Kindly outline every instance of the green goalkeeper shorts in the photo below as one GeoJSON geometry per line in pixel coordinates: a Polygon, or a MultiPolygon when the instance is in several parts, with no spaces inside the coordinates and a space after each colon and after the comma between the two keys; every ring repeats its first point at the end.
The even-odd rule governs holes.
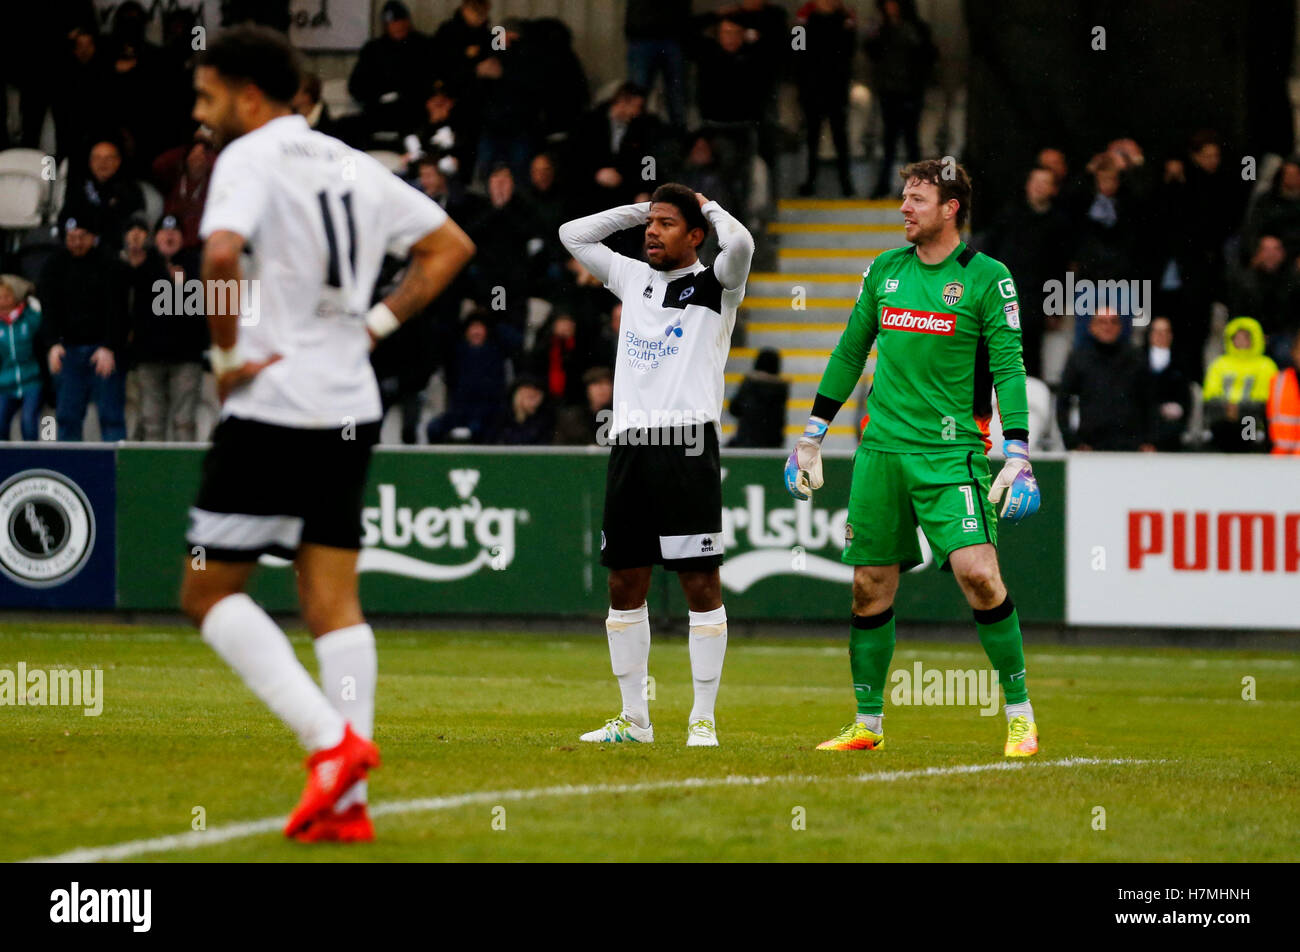
{"type": "Polygon", "coordinates": [[[919,525],[942,567],[948,569],[948,560],[953,550],[970,545],[997,542],[996,512],[987,498],[992,483],[988,458],[982,453],[974,451],[927,454],[881,452],[860,447],[855,455],[842,562],[854,565],[899,565],[904,572],[924,561],[917,530],[919,525]]]}

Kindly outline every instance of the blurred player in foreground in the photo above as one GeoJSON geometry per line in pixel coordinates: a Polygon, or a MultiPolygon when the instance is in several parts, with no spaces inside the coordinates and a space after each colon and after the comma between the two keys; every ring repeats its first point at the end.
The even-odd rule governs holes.
{"type": "Polygon", "coordinates": [[[611,442],[601,540],[601,561],[609,570],[610,609],[606,624],[612,666],[624,700],[621,713],[579,739],[588,742],[653,742],[646,687],[650,641],[647,598],[655,563],[677,572],[689,609],[689,646],[695,697],[688,721],[687,746],[718,746],[714,708],[726,649],[727,629],[719,571],[723,555],[719,424],[722,408],[725,364],[755,245],[749,231],[716,203],[684,186],[672,183],[658,187],[649,202],[627,205],[565,223],[558,232],[567,250],[623,302],[614,381],[614,406],[606,441],[611,442]],[[602,240],[624,229],[643,226],[646,263],[613,252],[602,240]],[[696,255],[711,226],[716,229],[720,250],[712,266],[705,266],[696,255]]]}
{"type": "Polygon", "coordinates": [[[357,573],[363,489],[381,418],[380,394],[369,360],[370,348],[443,290],[474,253],[473,244],[438,205],[394,176],[372,158],[310,128],[289,106],[300,82],[296,54],[281,35],[265,28],[238,27],[213,40],[197,67],[195,115],[225,146],[216,162],[201,225],[213,364],[222,406],[186,534],[191,558],[182,584],[182,607],[210,643],[261,700],[291,728],[309,753],[307,787],[285,826],[284,835],[306,841],[372,839],[364,778],[380,757],[371,739],[377,666],[374,637],[359,604],[357,573]],[[266,552],[294,561],[302,614],[313,637],[324,691],[311,679],[278,625],[244,591],[260,556],[266,552]],[[369,306],[385,252],[411,258],[404,280],[383,302],[369,306]],[[247,272],[240,265],[244,253],[252,256],[247,272]]]}
{"type": "Polygon", "coordinates": [[[879,749],[883,744],[883,695],[895,644],[894,600],[901,572],[923,562],[917,531],[919,525],[944,570],[953,572],[973,611],[979,638],[1002,683],[1008,727],[1005,756],[1030,756],[1038,751],[1037,729],[1028,696],[1022,638],[1016,609],[1001,578],[996,551],[998,514],[1016,521],[1038,510],[1039,492],[1028,459],[1028,418],[1017,292],[1006,266],[968,247],[958,236],[971,208],[971,182],[962,166],[931,159],[904,167],[902,213],[908,246],[881,253],[864,274],[861,292],[820,383],[809,422],[785,466],[786,489],[797,499],[808,499],[823,483],[820,448],[830,422],[857,385],[874,342],[878,358],[868,401],[870,417],[854,460],[843,561],[854,566],[850,655],[857,718],[819,750],[879,749]],[[992,387],[996,385],[1006,461],[996,480],[992,480],[984,440],[992,387]]]}

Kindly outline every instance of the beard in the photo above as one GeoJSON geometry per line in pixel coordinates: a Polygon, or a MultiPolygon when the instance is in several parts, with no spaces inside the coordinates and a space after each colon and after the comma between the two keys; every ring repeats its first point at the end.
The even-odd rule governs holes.
{"type": "Polygon", "coordinates": [[[643,248],[643,252],[646,256],[647,262],[653,270],[660,271],[669,271],[676,270],[684,266],[683,256],[670,257],[666,249],[661,250],[661,255],[657,263],[651,260],[647,249],[643,248]]]}
{"type": "Polygon", "coordinates": [[[214,147],[218,152],[231,142],[243,135],[248,130],[242,129],[232,103],[232,107],[222,114],[214,117],[206,125],[211,137],[214,147]]]}
{"type": "Polygon", "coordinates": [[[935,239],[941,235],[943,231],[943,223],[941,219],[940,221],[928,226],[918,222],[915,234],[908,238],[910,243],[917,245],[931,241],[935,239]]]}

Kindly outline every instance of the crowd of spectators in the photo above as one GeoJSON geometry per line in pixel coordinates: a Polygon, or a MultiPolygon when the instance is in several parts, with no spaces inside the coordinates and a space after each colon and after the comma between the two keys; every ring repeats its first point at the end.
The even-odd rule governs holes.
{"type": "MultiPolygon", "coordinates": [[[[475,240],[478,254],[453,287],[375,351],[374,362],[386,409],[400,407],[403,441],[591,442],[613,367],[618,323],[617,300],[563,250],[556,233],[561,222],[597,209],[647,198],[659,182],[681,179],[740,213],[751,198],[749,164],[758,151],[775,164],[775,96],[787,16],[777,5],[747,0],[717,14],[691,16],[688,3],[629,1],[626,11],[629,79],[595,102],[565,23],[553,18],[491,22],[489,0],[465,0],[431,33],[417,29],[405,4],[391,0],[381,7],[382,32],[361,48],[346,84],[360,110],[335,117],[328,108],[319,76],[307,75],[292,106],[313,126],[361,149],[393,153],[397,173],[441,204],[475,240]],[[696,84],[696,127],[688,129],[682,68],[689,59],[707,80],[696,84]],[[425,390],[436,373],[446,388],[445,410],[424,423],[425,390]],[[665,119],[648,112],[646,83],[667,79],[665,119]]],[[[179,8],[165,12],[160,45],[146,39],[151,12],[134,0],[119,4],[102,32],[91,0],[76,0],[28,17],[23,30],[49,53],[41,74],[59,77],[53,86],[17,80],[23,131],[17,145],[36,146],[47,109],[53,116],[58,159],[69,164],[56,241],[40,256],[23,254],[3,263],[30,304],[11,332],[32,336],[20,379],[9,354],[0,373],[24,414],[41,402],[55,407],[58,439],[79,440],[89,402],[96,405],[102,438],[195,439],[204,382],[205,317],[199,308],[161,315],[153,288],[158,276],[197,277],[198,226],[216,153],[192,120],[192,12],[179,8]],[[133,432],[126,434],[127,401],[137,408],[133,432]]],[[[399,276],[400,262],[390,262],[375,293],[382,295],[399,276]]],[[[639,237],[628,233],[625,252],[639,254],[639,237]]]]}
{"type": "MultiPolygon", "coordinates": [[[[600,208],[645,199],[661,181],[680,180],[744,216],[773,198],[751,193],[750,167],[757,154],[774,174],[780,145],[776,92],[782,80],[796,84],[808,138],[806,194],[815,192],[820,130],[829,123],[843,192],[851,194],[845,124],[852,58],[865,51],[885,126],[878,195],[888,189],[897,148],[915,160],[922,96],[938,54],[913,0],[877,0],[878,17],[861,27],[843,0],[808,0],[794,16],[818,56],[793,57],[787,9],[765,0],[743,0],[694,16],[689,0],[626,0],[627,80],[594,97],[566,24],[554,18],[491,20],[489,0],[465,0],[432,32],[417,30],[403,2],[382,5],[382,33],[362,46],[346,84],[360,110],[332,116],[318,76],[306,75],[292,106],[313,126],[359,148],[389,152],[397,173],[443,206],[474,239],[479,252],[451,289],[374,351],[385,409],[397,408],[404,442],[584,443],[596,439],[599,411],[609,408],[619,304],[557,241],[559,223],[600,208]],[[442,410],[426,421],[426,392],[435,378],[446,387],[442,410]],[[651,87],[663,83],[663,116],[647,110],[651,87]]],[[[1134,139],[1117,139],[1075,171],[1060,149],[1043,149],[1026,176],[1024,194],[971,241],[1009,266],[1020,288],[1026,368],[1042,377],[1044,330],[1073,320],[1074,344],[1057,387],[1057,419],[1067,448],[1174,450],[1202,444],[1233,451],[1296,446],[1300,416],[1294,368],[1300,297],[1300,158],[1287,159],[1255,195],[1212,131],[1193,135],[1185,154],[1154,164],[1134,139]],[[1152,300],[1045,314],[1044,283],[1070,273],[1077,281],[1149,280],[1152,300]],[[1224,355],[1208,368],[1204,361],[1216,303],[1229,313],[1224,355]]],[[[21,145],[36,145],[46,112],[53,118],[57,158],[69,164],[55,247],[3,261],[0,304],[0,411],[30,439],[44,405],[54,405],[58,439],[79,440],[88,403],[96,403],[102,438],[199,439],[206,326],[201,307],[159,311],[155,282],[197,277],[200,220],[215,152],[192,120],[192,12],[178,6],[163,15],[161,44],[145,38],[151,13],[134,0],[119,4],[102,32],[91,0],[73,1],[24,11],[25,48],[6,65],[19,94],[21,145]],[[134,432],[126,434],[127,401],[137,408],[134,432]]],[[[785,396],[777,353],[762,354],[731,404],[741,424],[733,445],[780,445],[785,396]]],[[[611,241],[637,256],[640,236],[628,231],[611,241]]],[[[389,262],[375,295],[397,280],[401,262],[389,262]]]]}
{"type": "Polygon", "coordinates": [[[1030,376],[1045,376],[1045,331],[1063,330],[1074,340],[1057,385],[1056,421],[1066,449],[1170,451],[1193,448],[1233,452],[1296,452],[1300,447],[1290,426],[1300,419],[1300,397],[1292,396],[1297,341],[1300,337],[1300,157],[1286,158],[1260,188],[1241,174],[1243,166],[1225,159],[1221,138],[1208,128],[1191,135],[1185,153],[1152,163],[1134,139],[1116,139],[1073,175],[1065,154],[1057,148],[1043,148],[1025,177],[1023,195],[1000,212],[971,242],[1008,265],[1018,284],[1025,365],[1030,376]],[[1210,337],[1215,310],[1227,316],[1221,356],[1210,337]],[[1068,291],[1063,295],[1049,292],[1052,282],[1068,291]]]}

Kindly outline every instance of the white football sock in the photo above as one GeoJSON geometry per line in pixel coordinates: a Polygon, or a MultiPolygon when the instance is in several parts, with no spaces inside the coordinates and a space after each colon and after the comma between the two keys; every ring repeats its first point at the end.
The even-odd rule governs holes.
{"type": "Polygon", "coordinates": [[[240,593],[224,597],[209,610],[200,627],[201,635],[235,671],[255,694],[296,733],[303,746],[310,751],[332,748],[342,741],[344,733],[344,719],[332,706],[295,655],[289,640],[268,614],[246,594],[240,593]]]}
{"type": "Polygon", "coordinates": [[[611,607],[606,622],[612,670],[619,682],[623,705],[622,713],[638,727],[645,728],[650,724],[648,701],[646,697],[650,635],[647,603],[633,610],[618,610],[611,607]]]}
{"type": "Polygon", "coordinates": [[[1018,716],[1025,716],[1030,723],[1034,723],[1034,716],[1031,702],[1027,701],[1016,704],[1010,704],[1006,705],[1005,710],[1007,721],[1009,722],[1018,716]]]}
{"type": "MultiPolygon", "coordinates": [[[[377,672],[376,646],[372,627],[364,623],[330,631],[313,641],[318,662],[323,690],[330,703],[361,737],[372,740],[377,672]]],[[[335,813],[341,813],[355,803],[365,803],[367,798],[366,781],[362,780],[355,783],[335,804],[335,813]]]]}
{"type": "Polygon", "coordinates": [[[868,729],[875,733],[882,733],[882,725],[883,715],[877,715],[857,714],[855,718],[855,723],[867,725],[868,729]]]}
{"type": "Polygon", "coordinates": [[[714,710],[727,645],[727,625],[725,607],[721,606],[711,612],[689,612],[689,649],[694,687],[694,703],[689,719],[691,723],[703,719],[716,724],[714,710]]]}

